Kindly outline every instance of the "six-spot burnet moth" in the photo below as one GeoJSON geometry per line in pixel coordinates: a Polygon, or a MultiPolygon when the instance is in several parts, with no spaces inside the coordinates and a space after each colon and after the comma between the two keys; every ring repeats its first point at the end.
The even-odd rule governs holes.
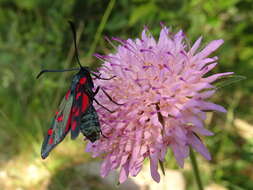
{"type": "MultiPolygon", "coordinates": [[[[73,22],[69,21],[73,34],[75,49],[75,56],[80,68],[69,69],[59,70],[42,70],[37,76],[38,79],[43,73],[48,72],[57,72],[74,71],[78,70],[78,73],[74,75],[69,89],[64,97],[61,102],[59,108],[54,117],[50,127],[48,130],[43,142],[41,152],[41,156],[44,160],[48,156],[51,150],[65,138],[69,131],[71,131],[71,139],[75,139],[81,131],[86,138],[92,142],[94,142],[100,138],[100,132],[103,136],[101,129],[97,113],[93,106],[93,101],[94,101],[108,111],[113,112],[99,103],[95,98],[95,96],[98,92],[100,88],[98,86],[95,91],[92,90],[94,87],[93,81],[91,75],[99,79],[106,80],[111,80],[114,76],[110,78],[102,78],[94,72],[90,71],[88,67],[85,67],[80,64],[77,47],[76,40],[76,32],[75,27],[73,22]]],[[[121,105],[112,100],[112,99],[106,92],[102,89],[105,94],[114,104],[121,105]]]]}

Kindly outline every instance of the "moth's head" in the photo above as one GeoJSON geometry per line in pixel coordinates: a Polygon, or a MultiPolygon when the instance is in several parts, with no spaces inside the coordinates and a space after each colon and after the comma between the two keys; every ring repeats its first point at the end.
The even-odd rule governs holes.
{"type": "Polygon", "coordinates": [[[81,70],[82,70],[86,72],[90,72],[90,71],[89,67],[83,66],[82,65],[81,70]]]}
{"type": "Polygon", "coordinates": [[[87,76],[90,75],[91,71],[89,67],[83,66],[81,66],[80,72],[85,75],[87,76]]]}

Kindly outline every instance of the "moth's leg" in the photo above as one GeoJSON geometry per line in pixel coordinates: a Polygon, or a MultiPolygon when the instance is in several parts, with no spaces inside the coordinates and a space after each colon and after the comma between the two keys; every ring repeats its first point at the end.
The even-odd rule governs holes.
{"type": "Polygon", "coordinates": [[[120,104],[113,100],[111,96],[103,89],[101,87],[101,89],[108,98],[109,100],[115,104],[121,106],[119,105],[123,105],[125,104],[120,104]]]}
{"type": "Polygon", "coordinates": [[[95,76],[97,79],[106,80],[110,80],[116,77],[117,76],[113,76],[109,78],[105,78],[101,77],[100,78],[101,74],[98,75],[93,72],[90,73],[95,76]]]}
{"type": "Polygon", "coordinates": [[[101,135],[105,138],[109,138],[103,134],[102,130],[100,130],[101,135]]]}
{"type": "MultiPolygon", "coordinates": [[[[101,87],[101,89],[108,98],[109,100],[115,104],[121,106],[119,105],[123,105],[125,104],[120,104],[113,100],[111,96],[103,89],[101,87]]],[[[98,92],[100,90],[100,86],[98,86],[95,91],[93,95],[94,98],[95,96],[98,92]]]]}
{"type": "Polygon", "coordinates": [[[106,110],[111,113],[114,113],[116,111],[112,111],[101,104],[94,98],[92,99],[99,105],[106,110]]]}
{"type": "Polygon", "coordinates": [[[100,86],[98,86],[93,94],[93,96],[94,98],[99,91],[100,89],[100,86]]]}

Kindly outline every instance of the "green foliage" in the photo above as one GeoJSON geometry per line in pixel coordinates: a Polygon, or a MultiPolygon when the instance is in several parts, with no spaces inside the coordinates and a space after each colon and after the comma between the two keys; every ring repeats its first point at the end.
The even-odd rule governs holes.
{"type": "MultiPolygon", "coordinates": [[[[38,144],[42,142],[42,137],[45,132],[62,94],[69,85],[70,73],[47,74],[39,80],[34,79],[41,68],[64,68],[75,67],[76,63],[72,62],[73,56],[72,39],[67,20],[72,18],[77,24],[78,35],[81,36],[79,43],[81,59],[82,63],[94,67],[99,66],[99,61],[90,56],[94,51],[105,54],[115,50],[104,41],[103,35],[125,38],[133,38],[138,37],[145,24],[157,38],[160,30],[160,22],[172,27],[173,32],[183,28],[192,44],[200,34],[204,37],[204,43],[220,38],[224,39],[225,43],[219,50],[220,64],[216,71],[233,71],[238,75],[244,76],[247,78],[221,90],[215,100],[230,108],[227,117],[214,115],[211,121],[210,125],[217,134],[213,137],[208,138],[208,146],[211,150],[214,159],[209,165],[212,171],[205,175],[205,185],[213,182],[222,184],[229,189],[253,189],[252,176],[248,168],[252,168],[252,157],[253,143],[241,136],[233,125],[235,117],[252,123],[253,105],[253,80],[252,76],[253,68],[253,37],[252,33],[253,23],[253,4],[251,0],[219,0],[215,1],[197,0],[134,0],[108,1],[95,0],[91,1],[75,0],[0,0],[0,100],[0,147],[2,160],[6,161],[19,155],[30,154],[37,159],[40,150],[38,144]],[[111,9],[106,8],[111,2],[111,9]]],[[[66,179],[61,175],[58,179],[66,179]]],[[[165,163],[166,168],[170,164],[165,163]]]]}

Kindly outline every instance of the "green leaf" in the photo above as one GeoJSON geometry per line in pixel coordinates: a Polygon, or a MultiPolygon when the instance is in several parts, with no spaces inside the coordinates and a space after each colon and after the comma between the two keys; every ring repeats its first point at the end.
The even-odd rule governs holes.
{"type": "Polygon", "coordinates": [[[247,78],[245,76],[237,75],[232,75],[230,76],[225,76],[219,79],[217,82],[213,83],[217,90],[218,89],[219,89],[229,85],[233,83],[238,82],[247,78]]]}

